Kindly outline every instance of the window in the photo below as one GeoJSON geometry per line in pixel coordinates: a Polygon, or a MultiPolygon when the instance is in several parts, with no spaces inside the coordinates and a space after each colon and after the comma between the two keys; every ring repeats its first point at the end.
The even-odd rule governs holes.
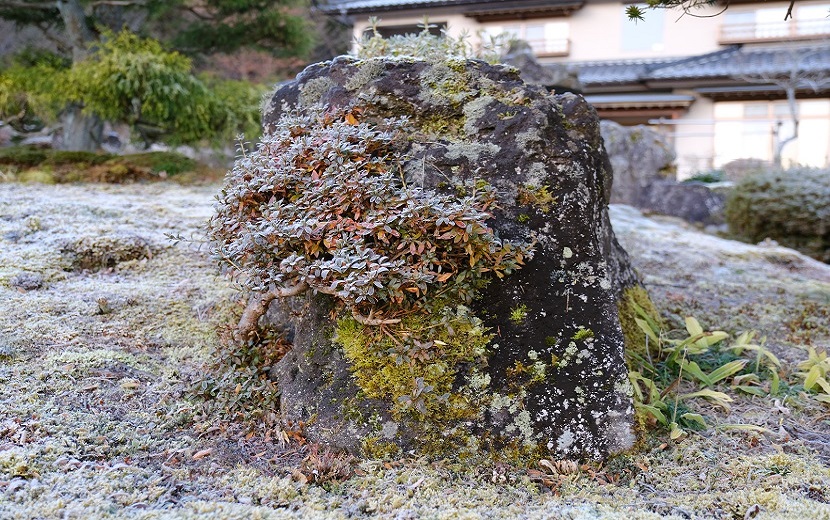
{"type": "MultiPolygon", "coordinates": [[[[782,100],[777,101],[727,102],[716,103],[714,108],[715,124],[714,146],[717,166],[735,159],[752,157],[771,161],[780,140],[787,138],[793,134],[793,125],[787,101],[782,100]]],[[[830,100],[824,99],[798,100],[797,108],[800,115],[799,137],[785,146],[781,153],[785,164],[794,163],[816,166],[826,166],[830,158],[830,100]]]]}
{"type": "Polygon", "coordinates": [[[625,11],[621,10],[623,22],[622,23],[622,51],[659,51],[663,50],[664,44],[664,14],[663,10],[650,10],[646,4],[635,4],[643,10],[647,12],[644,20],[633,22],[629,19],[625,11]]]}
{"type": "Polygon", "coordinates": [[[826,5],[812,5],[810,6],[802,6],[797,9],[795,22],[796,26],[796,32],[800,35],[823,35],[830,34],[830,6],[826,5]]]}
{"type": "Polygon", "coordinates": [[[520,39],[526,41],[537,56],[543,56],[567,55],[569,51],[569,22],[529,22],[527,23],[517,23],[501,25],[486,25],[483,31],[485,35],[494,38],[520,39]]]}
{"type": "Polygon", "coordinates": [[[756,24],[755,33],[756,38],[778,38],[787,36],[789,34],[790,24],[782,20],[781,8],[777,8],[758,9],[755,13],[755,20],[756,24]]]}

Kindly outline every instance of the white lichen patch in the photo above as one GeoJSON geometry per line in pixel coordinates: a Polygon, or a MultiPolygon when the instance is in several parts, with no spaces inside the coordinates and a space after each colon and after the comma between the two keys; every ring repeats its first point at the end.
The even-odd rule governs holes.
{"type": "Polygon", "coordinates": [[[491,159],[497,155],[500,150],[499,146],[493,143],[449,143],[446,147],[446,157],[450,160],[457,160],[463,158],[467,159],[473,164],[478,163],[485,159],[491,159]]]}
{"type": "Polygon", "coordinates": [[[464,122],[464,131],[467,136],[476,135],[481,128],[478,125],[480,121],[486,114],[489,107],[496,102],[495,98],[488,95],[482,95],[475,98],[466,103],[463,108],[464,122]]]}

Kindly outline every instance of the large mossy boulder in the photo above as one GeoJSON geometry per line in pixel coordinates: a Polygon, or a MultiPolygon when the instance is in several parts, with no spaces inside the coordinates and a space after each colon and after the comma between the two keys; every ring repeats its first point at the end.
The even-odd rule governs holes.
{"type": "Polygon", "coordinates": [[[340,312],[336,297],[316,291],[272,302],[265,321],[286,331],[294,348],[271,370],[281,394],[281,414],[287,426],[304,429],[308,439],[372,456],[412,453],[470,455],[485,450],[507,459],[544,455],[575,458],[601,458],[631,446],[633,411],[625,361],[620,314],[618,302],[641,289],[626,254],[613,235],[607,211],[612,173],[602,144],[596,112],[579,95],[550,95],[544,88],[525,85],[516,69],[475,60],[448,59],[437,63],[397,58],[358,59],[343,57],[308,67],[293,81],[279,87],[264,112],[265,132],[276,130],[285,112],[345,108],[365,119],[388,125],[388,118],[408,117],[410,128],[401,175],[404,183],[451,195],[481,182],[495,188],[498,200],[488,224],[501,240],[533,244],[534,254],[522,269],[477,287],[477,297],[470,305],[449,305],[429,316],[411,316],[393,327],[365,325],[340,312]]]}
{"type": "Polygon", "coordinates": [[[826,263],[830,263],[830,168],[794,167],[786,170],[779,169],[759,172],[744,177],[731,192],[726,203],[725,214],[730,231],[745,240],[756,243],[769,238],[826,263]]]}

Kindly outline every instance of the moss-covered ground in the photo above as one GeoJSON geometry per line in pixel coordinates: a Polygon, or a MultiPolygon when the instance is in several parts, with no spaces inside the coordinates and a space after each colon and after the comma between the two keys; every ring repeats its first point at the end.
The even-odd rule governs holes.
{"type": "MultiPolygon", "coordinates": [[[[167,183],[136,185],[58,185],[0,183],[0,518],[126,518],[149,519],[184,518],[739,518],[830,518],[830,410],[793,386],[775,397],[737,396],[729,414],[698,404],[713,428],[672,443],[666,434],[649,435],[633,453],[552,477],[547,467],[519,468],[484,462],[401,460],[356,462],[350,479],[318,485],[313,482],[325,465],[294,432],[279,430],[272,421],[247,421],[229,411],[241,409],[229,400],[210,407],[194,391],[204,381],[231,381],[214,373],[221,349],[218,330],[233,317],[235,293],[199,245],[200,230],[210,214],[215,187],[185,187],[167,183]],[[80,264],[74,261],[82,245],[85,256],[101,260],[80,264]],[[727,426],[736,423],[764,427],[764,433],[727,426]],[[195,239],[174,244],[165,234],[195,239]]],[[[668,324],[691,313],[706,327],[736,333],[752,327],[767,335],[767,345],[783,360],[785,379],[810,346],[829,348],[830,268],[782,248],[750,246],[709,237],[669,222],[650,220],[623,208],[612,212],[616,229],[668,324]]],[[[247,397],[247,385],[239,385],[238,399],[247,397]]]]}

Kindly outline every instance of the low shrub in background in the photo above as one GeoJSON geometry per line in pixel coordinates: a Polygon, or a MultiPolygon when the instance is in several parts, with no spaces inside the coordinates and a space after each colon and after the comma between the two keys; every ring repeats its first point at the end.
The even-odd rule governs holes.
{"type": "Polygon", "coordinates": [[[222,177],[224,170],[210,168],[177,152],[152,152],[124,155],[75,151],[64,151],[23,146],[0,148],[0,181],[39,182],[46,184],[55,184],[75,182],[97,182],[120,183],[170,180],[183,184],[217,181],[222,177]]]}
{"type": "Polygon", "coordinates": [[[740,237],[753,243],[768,238],[774,239],[781,244],[798,250],[821,261],[830,262],[830,170],[806,167],[796,167],[786,170],[760,172],[745,178],[737,184],[727,201],[725,212],[730,231],[740,237]]]}

